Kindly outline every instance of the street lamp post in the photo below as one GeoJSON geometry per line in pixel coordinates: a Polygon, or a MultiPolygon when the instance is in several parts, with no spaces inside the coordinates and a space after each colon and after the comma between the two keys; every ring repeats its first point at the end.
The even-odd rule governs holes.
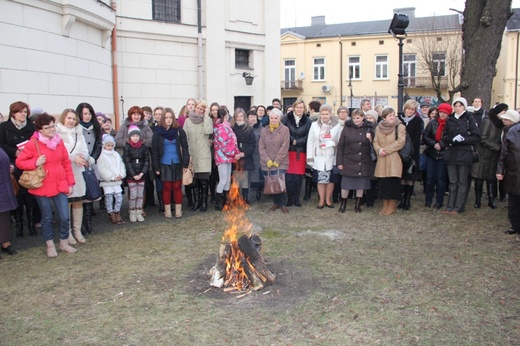
{"type": "Polygon", "coordinates": [[[394,13],[394,16],[390,25],[388,32],[394,36],[394,38],[398,39],[399,53],[399,61],[398,84],[398,113],[402,112],[403,102],[404,81],[403,74],[403,41],[407,36],[405,29],[408,27],[409,21],[408,16],[403,14],[394,13]]]}

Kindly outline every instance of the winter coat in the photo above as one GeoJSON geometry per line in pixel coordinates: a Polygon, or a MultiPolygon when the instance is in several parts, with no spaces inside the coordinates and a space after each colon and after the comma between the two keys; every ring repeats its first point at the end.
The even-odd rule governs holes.
{"type": "Polygon", "coordinates": [[[0,213],[8,212],[17,208],[18,206],[16,198],[14,194],[14,190],[10,178],[10,160],[8,155],[4,150],[0,149],[0,213]]]}
{"type": "Polygon", "coordinates": [[[132,123],[129,119],[125,119],[124,123],[122,124],[117,133],[115,139],[116,143],[116,147],[121,149],[125,148],[127,142],[128,136],[128,129],[130,125],[136,125],[140,129],[140,133],[141,139],[147,148],[151,148],[152,142],[153,133],[149,126],[147,121],[143,120],[136,123],[132,123]]]}
{"type": "Polygon", "coordinates": [[[81,197],[85,196],[86,191],[86,187],[82,172],[84,171],[84,167],[78,165],[75,161],[76,156],[82,154],[85,160],[89,163],[89,155],[87,145],[83,136],[83,130],[81,126],[76,126],[73,128],[69,128],[60,123],[56,123],[56,131],[63,141],[68,153],[76,183],[73,188],[73,193],[67,197],[72,198],[81,197]]]}
{"type": "Polygon", "coordinates": [[[69,194],[69,186],[74,186],[76,182],[74,176],[69,155],[64,143],[61,139],[55,150],[49,149],[45,144],[38,140],[38,136],[39,132],[35,132],[16,160],[16,166],[22,170],[32,170],[36,169],[36,162],[39,156],[34,139],[36,140],[41,154],[46,156],[46,161],[43,166],[46,175],[40,188],[28,190],[28,192],[36,196],[47,197],[54,197],[60,193],[69,194]]]}
{"type": "Polygon", "coordinates": [[[267,162],[271,160],[279,165],[278,169],[287,170],[289,163],[288,154],[290,139],[290,133],[288,128],[280,122],[280,126],[271,133],[269,126],[262,128],[259,143],[260,164],[263,171],[268,171],[267,162]]]}
{"type": "Polygon", "coordinates": [[[295,116],[293,112],[291,111],[282,119],[282,123],[287,126],[290,132],[290,144],[289,151],[300,152],[306,153],[307,147],[307,143],[308,135],[312,121],[310,119],[307,114],[303,114],[297,126],[295,116]],[[293,144],[295,140],[297,144],[293,144]]]}
{"type": "Polygon", "coordinates": [[[498,163],[496,174],[504,175],[504,186],[506,191],[511,194],[520,195],[520,124],[514,124],[504,136],[502,142],[501,151],[498,163]]]}
{"type": "Polygon", "coordinates": [[[501,141],[501,137],[503,125],[499,119],[491,113],[490,116],[483,119],[480,127],[479,128],[481,140],[474,148],[479,154],[480,161],[472,165],[470,176],[473,178],[489,180],[496,180],[496,175],[497,163],[500,155],[501,141]],[[496,117],[495,121],[491,118],[492,116],[496,117]],[[499,122],[499,126],[497,126],[497,121],[499,122]]]}
{"type": "Polygon", "coordinates": [[[225,163],[232,163],[236,161],[235,157],[239,152],[237,145],[237,138],[228,122],[224,121],[215,125],[213,130],[214,136],[213,146],[214,148],[214,156],[215,164],[218,165],[225,163]]]}
{"type": "Polygon", "coordinates": [[[447,118],[446,125],[442,135],[441,147],[446,148],[444,159],[447,164],[456,165],[472,165],[472,146],[475,146],[480,140],[480,134],[478,126],[473,116],[469,112],[465,111],[457,120],[453,114],[447,118]],[[465,140],[461,142],[454,142],[453,138],[460,134],[465,140]]]}
{"type": "Polygon", "coordinates": [[[358,126],[355,125],[352,120],[348,120],[343,127],[339,126],[343,129],[339,139],[336,161],[336,165],[338,166],[342,165],[341,175],[351,177],[370,177],[374,174],[375,165],[371,160],[370,154],[371,142],[367,137],[367,133],[370,133],[372,139],[374,136],[374,131],[373,124],[365,120],[358,126]]]}
{"type": "Polygon", "coordinates": [[[187,139],[195,173],[210,173],[212,164],[211,146],[209,142],[209,137],[213,132],[213,123],[211,118],[205,116],[203,122],[199,124],[194,124],[192,120],[188,118],[186,120],[183,128],[186,133],[187,139]]]}
{"type": "Polygon", "coordinates": [[[251,171],[255,170],[254,154],[256,150],[256,138],[255,133],[253,128],[249,128],[249,131],[245,129],[245,125],[241,125],[235,124],[233,127],[233,131],[237,139],[237,143],[238,149],[241,153],[244,153],[244,157],[240,158],[234,168],[242,170],[251,171]]]}
{"type": "Polygon", "coordinates": [[[423,153],[428,156],[436,160],[440,160],[444,158],[444,153],[445,149],[441,147],[441,150],[436,150],[434,147],[437,142],[435,138],[439,125],[438,119],[434,119],[429,122],[424,131],[422,137],[422,142],[427,146],[423,153]]]}
{"type": "MultiPolygon", "coordinates": [[[[190,159],[190,153],[187,139],[185,131],[180,127],[176,129],[178,130],[178,134],[176,140],[176,144],[177,152],[179,156],[181,164],[183,168],[188,168],[190,159]]],[[[165,138],[157,133],[154,133],[152,141],[152,166],[154,172],[161,170],[161,161],[163,157],[164,153],[164,144],[165,138]]]]}
{"type": "Polygon", "coordinates": [[[120,155],[117,151],[113,150],[109,151],[107,150],[103,150],[97,162],[100,178],[100,187],[116,186],[122,184],[122,180],[118,181],[114,180],[116,176],[119,175],[123,178],[127,177],[126,176],[126,170],[125,165],[120,155]]]}
{"type": "MultiPolygon", "coordinates": [[[[96,138],[95,130],[93,124],[87,128],[83,127],[80,123],[79,127],[82,129],[84,138],[87,146],[89,155],[96,161],[101,153],[102,147],[102,138],[96,138]]],[[[93,121],[97,121],[95,118],[93,121]]]]}
{"type": "Polygon", "coordinates": [[[306,150],[307,154],[306,160],[308,165],[313,169],[319,171],[331,171],[336,162],[336,158],[337,146],[342,128],[339,124],[338,120],[333,116],[331,119],[330,139],[322,147],[322,139],[320,136],[321,127],[322,123],[320,119],[312,123],[309,131],[306,150]]]}
{"type": "Polygon", "coordinates": [[[406,127],[400,123],[397,129],[398,133],[398,137],[396,140],[395,131],[393,131],[386,135],[381,132],[380,124],[376,128],[373,144],[375,152],[378,154],[381,148],[385,149],[387,155],[383,157],[378,155],[374,176],[380,178],[396,177],[400,178],[402,177],[403,169],[402,161],[398,151],[404,147],[406,140],[406,127]]]}
{"type": "Polygon", "coordinates": [[[407,124],[400,115],[400,119],[405,126],[408,134],[412,143],[414,151],[412,158],[416,163],[415,169],[413,175],[404,174],[407,176],[402,179],[411,180],[415,180],[418,178],[416,173],[418,173],[419,169],[420,157],[420,153],[421,137],[424,130],[424,123],[423,119],[419,116],[414,116],[407,124]]]}
{"type": "Polygon", "coordinates": [[[253,157],[255,169],[251,175],[250,173],[250,182],[255,183],[262,182],[263,176],[261,178],[260,173],[261,175],[260,168],[260,161],[259,144],[260,136],[263,126],[259,123],[253,127],[253,131],[255,136],[255,149],[253,155],[253,157]]]}
{"type": "MultiPolygon", "coordinates": [[[[17,145],[18,144],[23,142],[29,140],[34,133],[35,132],[35,128],[33,123],[29,121],[27,122],[26,126],[21,129],[17,129],[10,119],[0,124],[0,146],[6,153],[8,155],[11,162],[14,163],[16,159],[17,145]]],[[[18,180],[21,175],[22,171],[16,167],[15,168],[14,175],[18,180]]]]}
{"type": "MultiPolygon", "coordinates": [[[[138,148],[134,147],[129,143],[127,143],[124,149],[123,157],[123,161],[125,165],[126,169],[126,173],[127,179],[132,180],[134,179],[134,176],[147,172],[149,168],[149,151],[146,145],[141,142],[141,144],[138,148]]],[[[145,179],[143,175],[141,180],[145,179]]]]}

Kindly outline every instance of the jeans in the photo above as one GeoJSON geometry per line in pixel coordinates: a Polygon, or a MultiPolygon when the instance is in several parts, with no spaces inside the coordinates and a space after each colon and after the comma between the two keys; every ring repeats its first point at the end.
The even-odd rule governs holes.
{"type": "Polygon", "coordinates": [[[53,215],[51,201],[54,206],[55,211],[59,219],[59,236],[61,240],[69,238],[69,223],[70,219],[68,207],[68,202],[67,195],[60,193],[57,196],[49,197],[35,196],[36,200],[41,211],[41,231],[44,241],[53,240],[54,236],[53,227],[53,215]]]}
{"type": "Polygon", "coordinates": [[[455,211],[460,213],[464,212],[467,197],[469,188],[469,173],[471,166],[463,165],[455,165],[447,165],[447,169],[449,178],[449,195],[447,207],[447,211],[455,211]]]}
{"type": "Polygon", "coordinates": [[[433,202],[434,192],[436,189],[436,204],[442,205],[444,200],[444,194],[446,190],[446,182],[447,170],[445,161],[443,159],[437,160],[428,156],[427,155],[425,190],[426,199],[427,204],[433,202]]]}

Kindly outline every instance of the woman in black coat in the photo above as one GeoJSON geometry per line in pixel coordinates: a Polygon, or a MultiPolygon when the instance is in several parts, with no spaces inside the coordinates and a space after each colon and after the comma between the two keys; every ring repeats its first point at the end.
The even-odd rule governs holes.
{"type": "Polygon", "coordinates": [[[17,202],[14,193],[13,185],[11,184],[10,173],[14,171],[15,167],[10,161],[8,155],[0,148],[0,238],[1,250],[9,255],[13,255],[17,253],[11,246],[12,236],[11,223],[11,219],[10,217],[11,211],[17,209],[17,202]]]}
{"type": "Polygon", "coordinates": [[[441,147],[446,149],[444,159],[446,161],[449,180],[449,197],[447,207],[443,213],[448,214],[458,214],[464,211],[469,188],[469,174],[473,159],[473,146],[477,144],[480,140],[480,134],[478,126],[475,119],[472,114],[466,111],[467,103],[466,98],[460,97],[455,99],[453,103],[454,113],[448,117],[441,141],[441,147]]]}
{"type": "Polygon", "coordinates": [[[486,182],[486,186],[488,202],[488,206],[493,209],[497,208],[495,203],[496,189],[496,175],[497,163],[500,155],[501,139],[502,130],[504,125],[498,116],[505,114],[509,106],[504,103],[500,103],[492,108],[482,120],[480,130],[481,141],[475,146],[475,150],[479,153],[479,162],[472,165],[470,176],[475,180],[475,208],[480,208],[484,181],[486,182]]]}
{"type": "Polygon", "coordinates": [[[255,133],[246,115],[245,111],[241,108],[237,108],[234,113],[234,115],[230,122],[230,124],[237,139],[237,145],[240,152],[237,162],[233,166],[233,177],[238,183],[241,190],[244,201],[249,205],[249,172],[255,171],[254,155],[256,147],[256,138],[255,133]]]}
{"type": "MultiPolygon", "coordinates": [[[[8,120],[0,124],[0,146],[8,156],[11,163],[15,162],[16,158],[20,153],[23,148],[22,143],[28,140],[34,134],[35,130],[34,124],[28,120],[30,113],[29,105],[24,102],[18,101],[10,105],[9,118],[8,120]]],[[[29,236],[36,236],[35,224],[39,219],[39,208],[33,195],[28,192],[29,191],[20,185],[20,190],[17,196],[18,207],[15,212],[16,230],[16,237],[23,237],[24,207],[26,213],[29,236]]],[[[15,167],[14,174],[15,178],[18,180],[23,172],[15,167]]]]}
{"type": "Polygon", "coordinates": [[[419,169],[421,137],[424,129],[424,122],[420,116],[417,116],[417,112],[418,106],[415,100],[410,99],[403,105],[403,113],[399,117],[402,123],[406,126],[406,130],[412,142],[414,151],[412,157],[416,164],[413,168],[411,175],[405,170],[403,170],[402,181],[402,195],[401,202],[398,206],[397,209],[410,210],[410,200],[413,193],[414,185],[415,182],[419,177],[421,173],[419,169]]]}

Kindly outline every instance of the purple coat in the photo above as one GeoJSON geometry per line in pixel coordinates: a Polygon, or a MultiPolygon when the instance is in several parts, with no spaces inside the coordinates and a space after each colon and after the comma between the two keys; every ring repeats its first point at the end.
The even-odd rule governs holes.
{"type": "Polygon", "coordinates": [[[0,213],[7,212],[16,209],[18,206],[10,178],[10,160],[8,156],[4,150],[0,148],[0,213]]]}

